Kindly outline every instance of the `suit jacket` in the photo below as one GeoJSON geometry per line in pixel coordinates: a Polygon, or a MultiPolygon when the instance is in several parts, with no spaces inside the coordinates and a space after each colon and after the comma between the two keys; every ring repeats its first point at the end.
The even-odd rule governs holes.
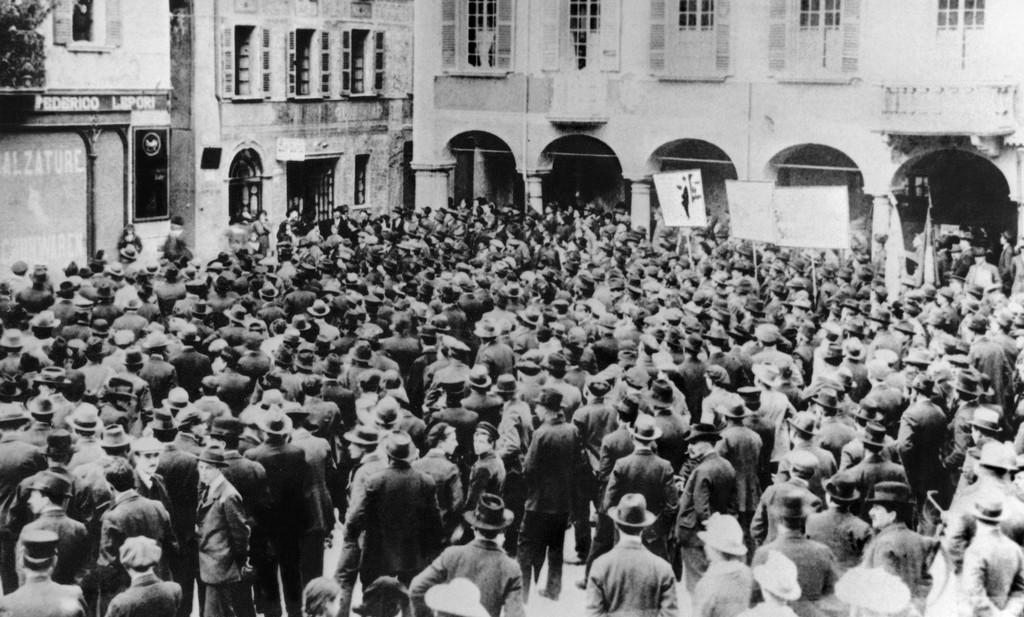
{"type": "Polygon", "coordinates": [[[180,386],[188,392],[192,401],[201,395],[201,382],[204,377],[212,374],[212,364],[209,357],[188,346],[170,357],[169,362],[175,368],[180,386]]]}
{"type": "Polygon", "coordinates": [[[237,450],[225,451],[225,460],[227,465],[221,469],[222,473],[228,481],[239,493],[248,514],[254,519],[262,516],[263,510],[266,506],[269,495],[266,482],[266,473],[263,467],[258,463],[242,456],[237,450]]]}
{"type": "Polygon", "coordinates": [[[431,478],[434,482],[441,519],[445,532],[450,534],[461,519],[460,515],[463,510],[464,498],[460,473],[458,467],[446,458],[443,452],[439,448],[431,451],[411,464],[413,469],[431,478]]]}
{"type": "Polygon", "coordinates": [[[139,376],[148,383],[154,407],[160,407],[172,387],[176,387],[178,380],[175,367],[159,356],[151,356],[144,366],[139,370],[139,376]]]}
{"type": "Polygon", "coordinates": [[[825,450],[831,454],[835,463],[840,462],[843,447],[857,437],[856,431],[852,426],[841,421],[837,418],[833,417],[831,418],[826,418],[822,421],[818,437],[821,448],[825,450]]]}
{"type": "Polygon", "coordinates": [[[478,417],[478,421],[485,421],[490,423],[496,427],[500,423],[503,404],[502,399],[490,394],[473,391],[470,395],[461,400],[461,404],[463,409],[476,413],[478,417]]]}
{"type": "Polygon", "coordinates": [[[939,490],[944,470],[940,458],[941,450],[946,438],[947,421],[945,415],[938,406],[928,400],[921,400],[911,405],[902,415],[896,443],[910,485],[918,496],[924,496],[928,490],[939,490]]]}
{"type": "Polygon", "coordinates": [[[298,429],[293,435],[292,443],[303,451],[307,468],[304,488],[305,500],[309,513],[309,521],[307,530],[330,533],[334,526],[334,509],[327,482],[328,477],[334,477],[335,467],[328,442],[322,438],[314,436],[304,429],[298,429]]]}
{"type": "Polygon", "coordinates": [[[577,410],[573,417],[572,422],[577,429],[587,454],[590,465],[596,475],[600,467],[600,452],[602,442],[605,436],[615,431],[618,426],[617,413],[611,405],[602,401],[587,404],[577,410]]]}
{"type": "Polygon", "coordinates": [[[703,457],[689,475],[680,496],[677,526],[680,531],[692,537],[696,531],[701,530],[705,521],[714,513],[730,514],[735,515],[737,510],[736,471],[730,463],[719,455],[716,451],[712,450],[703,457]]]}
{"type": "Polygon", "coordinates": [[[7,617],[86,617],[87,609],[81,589],[74,585],[62,585],[49,580],[43,581],[29,581],[14,591],[0,598],[0,616],[7,617]]]}
{"type": "Polygon", "coordinates": [[[402,336],[397,335],[380,340],[382,351],[399,365],[399,370],[403,380],[407,383],[412,370],[413,364],[420,354],[422,348],[418,338],[411,336],[402,336]]]}
{"type": "Polygon", "coordinates": [[[674,575],[670,564],[646,549],[637,537],[625,537],[612,550],[596,559],[591,568],[586,587],[586,610],[588,616],[620,615],[624,617],[638,615],[666,617],[678,614],[678,601],[674,575]]]}
{"type": "Polygon", "coordinates": [[[884,460],[880,455],[867,452],[864,459],[857,464],[843,473],[856,483],[861,493],[862,499],[866,499],[871,495],[873,487],[879,482],[888,481],[907,483],[906,475],[901,465],[884,460]]]}
{"type": "Polygon", "coordinates": [[[938,548],[938,542],[931,538],[927,538],[907,528],[905,524],[896,522],[878,531],[865,550],[862,564],[868,567],[880,567],[901,578],[908,587],[915,598],[926,598],[931,586],[931,578],[929,571],[933,556],[938,548]]]}
{"type": "Polygon", "coordinates": [[[600,490],[596,502],[603,509],[604,504],[603,493],[616,463],[620,459],[633,452],[634,445],[629,433],[625,428],[619,428],[605,436],[601,444],[598,470],[597,474],[600,490]]]}
{"type": "Polygon", "coordinates": [[[716,445],[716,449],[723,458],[731,463],[736,472],[736,480],[737,504],[738,512],[751,512],[755,510],[761,494],[760,482],[758,476],[763,445],[761,438],[756,432],[744,426],[729,426],[721,432],[721,439],[716,445]]]}
{"type": "Polygon", "coordinates": [[[759,502],[750,526],[750,532],[754,541],[759,544],[772,541],[776,538],[778,529],[778,520],[773,507],[776,502],[788,491],[795,491],[801,494],[807,507],[814,512],[822,510],[822,501],[807,488],[807,483],[797,478],[792,478],[787,482],[773,484],[764,491],[759,502]]]}
{"type": "Polygon", "coordinates": [[[719,561],[710,563],[707,570],[697,583],[693,593],[694,617],[734,617],[749,607],[754,582],[751,570],[744,561],[719,561]]]}
{"type": "Polygon", "coordinates": [[[240,495],[224,477],[220,476],[204,491],[197,510],[197,543],[199,551],[199,579],[208,584],[220,585],[240,582],[242,569],[248,559],[251,527],[240,495]]]}
{"type": "MultiPolygon", "coordinates": [[[[836,560],[829,548],[822,544],[806,538],[802,533],[787,530],[773,541],[760,547],[755,553],[751,563],[752,567],[763,564],[767,560],[769,551],[776,550],[789,558],[797,566],[797,576],[801,592],[800,598],[789,605],[801,617],[812,617],[819,614],[815,603],[822,598],[832,595],[838,575],[836,560]]],[[[756,595],[760,595],[759,588],[756,595]]]]}
{"type": "Polygon", "coordinates": [[[461,407],[446,407],[429,416],[428,424],[432,426],[440,422],[446,422],[455,428],[458,440],[458,446],[454,458],[458,464],[468,467],[473,458],[473,449],[472,445],[473,435],[480,417],[474,412],[465,409],[461,407]]]}
{"type": "Polygon", "coordinates": [[[169,510],[176,537],[183,547],[191,545],[195,537],[195,514],[198,501],[199,480],[198,469],[198,456],[180,449],[175,443],[170,443],[162,453],[158,461],[157,472],[163,479],[173,507],[169,510]]]}
{"type": "Polygon", "coordinates": [[[493,451],[480,456],[474,464],[470,472],[465,507],[468,510],[475,508],[479,497],[484,493],[489,493],[500,496],[502,495],[506,476],[506,471],[503,460],[493,451]]]}
{"type": "Polygon", "coordinates": [[[667,517],[672,515],[678,506],[679,500],[671,466],[666,460],[655,454],[649,447],[636,449],[630,454],[618,460],[614,466],[603,499],[603,511],[615,508],[624,494],[637,493],[644,495],[648,510],[659,517],[667,517]]]}
{"type": "Polygon", "coordinates": [[[124,573],[119,566],[119,550],[125,539],[136,536],[145,536],[156,540],[164,551],[157,572],[162,576],[168,576],[170,572],[168,565],[178,551],[178,544],[173,530],[168,512],[160,502],[143,498],[134,489],[115,496],[110,508],[101,518],[100,549],[98,564],[113,570],[120,579],[124,573]]]}
{"type": "MultiPolygon", "coordinates": [[[[26,530],[41,530],[52,531],[58,535],[57,554],[57,561],[51,576],[54,582],[66,585],[76,584],[84,573],[89,557],[91,540],[84,524],[68,517],[63,510],[57,508],[42,512],[36,520],[29,523],[22,529],[22,538],[26,530]]],[[[19,536],[18,551],[23,550],[23,544],[19,536]]],[[[20,571],[21,567],[19,559],[18,564],[20,571]]]]}
{"type": "Polygon", "coordinates": [[[304,489],[308,468],[303,450],[293,444],[274,441],[261,444],[246,451],[244,456],[262,465],[266,472],[266,482],[268,489],[268,497],[263,519],[256,521],[260,526],[273,531],[293,533],[297,529],[307,530],[309,516],[307,510],[296,505],[304,502],[304,489]]]}
{"type": "Polygon", "coordinates": [[[492,342],[480,347],[477,353],[475,364],[487,366],[491,380],[496,379],[500,374],[512,373],[515,363],[515,356],[511,347],[499,342],[492,342]]]}
{"type": "Polygon", "coordinates": [[[440,546],[442,528],[433,480],[404,463],[393,461],[389,466],[368,479],[362,492],[354,494],[352,508],[349,515],[346,534],[365,532],[362,565],[362,571],[377,575],[420,572],[440,546]]]}
{"type": "Polygon", "coordinates": [[[687,449],[686,438],[690,430],[689,421],[682,416],[674,412],[671,408],[663,407],[654,410],[653,415],[655,424],[664,434],[657,440],[658,454],[670,462],[674,472],[678,473],[687,457],[687,449]]]}
{"type": "Polygon", "coordinates": [[[850,512],[842,512],[832,507],[821,512],[809,515],[806,525],[806,534],[809,539],[822,543],[831,549],[836,558],[840,573],[858,565],[862,559],[865,547],[871,538],[871,526],[863,520],[850,512]]]}
{"type": "Polygon", "coordinates": [[[556,514],[571,513],[574,484],[577,480],[577,472],[581,467],[583,453],[577,430],[560,415],[546,421],[535,433],[524,463],[524,477],[527,489],[527,496],[525,506],[526,511],[556,514]]]}
{"type": "Polygon", "coordinates": [[[1024,556],[1019,545],[995,530],[988,530],[977,538],[966,551],[960,592],[970,607],[969,616],[988,617],[1004,610],[1006,615],[1019,615],[1024,609],[1024,556]]]}
{"type": "Polygon", "coordinates": [[[414,578],[410,586],[410,597],[416,617],[430,617],[432,613],[426,606],[423,599],[427,590],[435,585],[449,582],[455,578],[467,578],[477,586],[481,593],[481,603],[492,617],[501,617],[504,609],[504,617],[524,617],[522,570],[518,563],[507,555],[498,544],[490,540],[478,538],[466,545],[448,548],[424,570],[414,578]]]}
{"type": "Polygon", "coordinates": [[[108,606],[106,617],[174,617],[182,600],[182,591],[179,584],[171,581],[161,581],[156,575],[150,574],[138,578],[133,581],[130,587],[113,598],[108,606]]]}
{"type": "Polygon", "coordinates": [[[15,515],[15,507],[18,502],[18,489],[21,481],[39,471],[45,470],[47,466],[45,457],[40,449],[27,443],[20,441],[16,435],[9,433],[0,438],[0,534],[8,534],[13,539],[19,531],[15,515]]]}

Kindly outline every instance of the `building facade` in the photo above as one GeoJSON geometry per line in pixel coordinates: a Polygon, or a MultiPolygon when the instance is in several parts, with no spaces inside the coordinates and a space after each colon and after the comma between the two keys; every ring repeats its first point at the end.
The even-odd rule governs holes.
{"type": "Polygon", "coordinates": [[[168,166],[170,62],[166,0],[57,0],[49,12],[35,10],[48,2],[3,3],[5,31],[0,41],[6,59],[0,71],[0,251],[0,272],[6,272],[15,260],[62,269],[72,261],[85,266],[87,257],[99,249],[114,253],[120,231],[130,222],[145,231],[168,219],[168,189],[173,177],[168,166]],[[20,75],[11,75],[10,67],[28,67],[20,75]],[[22,56],[14,62],[9,54],[22,56]]]}
{"type": "Polygon", "coordinates": [[[884,232],[895,206],[906,221],[923,220],[930,203],[932,221],[951,225],[969,223],[1016,231],[1023,181],[1019,99],[1024,44],[1015,27],[1024,23],[1024,3],[1012,0],[572,0],[436,0],[416,12],[415,144],[416,206],[437,206],[481,196],[505,203],[597,203],[630,209],[635,226],[648,226],[658,206],[650,175],[672,169],[701,169],[710,214],[727,219],[726,179],[770,181],[782,186],[846,185],[850,195],[852,229],[865,238],[871,229],[884,232]]]}
{"type": "Polygon", "coordinates": [[[310,221],[326,220],[335,206],[347,205],[353,208],[399,206],[412,197],[411,150],[413,1],[407,0],[215,0],[206,2],[178,0],[173,6],[182,22],[189,13],[193,31],[174,38],[176,125],[191,132],[191,148],[177,153],[193,176],[181,187],[177,202],[188,205],[183,212],[199,253],[207,254],[225,247],[224,229],[248,211],[253,217],[266,211],[272,224],[279,222],[293,209],[310,221]]]}

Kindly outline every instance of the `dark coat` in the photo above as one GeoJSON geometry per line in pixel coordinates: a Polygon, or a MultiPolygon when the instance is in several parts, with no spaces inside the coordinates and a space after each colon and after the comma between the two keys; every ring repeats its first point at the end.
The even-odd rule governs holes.
{"type": "Polygon", "coordinates": [[[446,407],[431,415],[429,422],[430,426],[442,422],[446,422],[455,428],[458,442],[458,446],[454,458],[457,464],[465,465],[472,460],[473,450],[472,442],[474,432],[480,417],[474,412],[465,409],[461,407],[446,407]]]}
{"type": "Polygon", "coordinates": [[[80,588],[74,585],[63,585],[50,581],[29,581],[14,591],[0,598],[0,616],[9,617],[87,617],[87,608],[80,588]]]}
{"type": "Polygon", "coordinates": [[[878,482],[889,481],[907,483],[906,475],[902,466],[885,460],[879,455],[867,451],[863,460],[843,473],[856,484],[861,493],[862,499],[868,498],[872,493],[873,488],[878,482]]]}
{"type": "Polygon", "coordinates": [[[775,540],[757,549],[752,560],[752,566],[762,565],[767,559],[769,551],[777,550],[791,560],[797,566],[797,576],[802,596],[789,606],[801,617],[811,617],[818,614],[815,604],[819,599],[831,595],[838,575],[836,560],[830,549],[825,545],[806,538],[799,532],[785,531],[775,540]]]}
{"type": "Polygon", "coordinates": [[[807,483],[797,478],[791,478],[788,482],[774,484],[765,489],[759,502],[750,526],[751,536],[756,543],[761,544],[774,541],[778,532],[778,520],[773,507],[780,498],[789,491],[796,491],[800,493],[808,509],[813,512],[819,512],[822,508],[822,501],[807,488],[807,483]]]}
{"type": "Polygon", "coordinates": [[[257,521],[260,526],[272,531],[292,533],[297,529],[307,530],[308,522],[308,514],[307,509],[295,506],[304,502],[304,493],[305,479],[308,472],[304,451],[295,445],[282,442],[274,441],[261,444],[246,451],[244,456],[262,465],[266,472],[266,481],[268,489],[267,507],[262,520],[257,521]]]}
{"type": "Polygon", "coordinates": [[[108,607],[106,617],[174,617],[182,600],[182,591],[179,584],[171,581],[162,581],[154,574],[143,576],[133,581],[130,587],[113,598],[108,607]]]}
{"type": "Polygon", "coordinates": [[[490,423],[496,427],[500,423],[503,404],[502,399],[490,394],[473,391],[466,398],[462,399],[461,404],[464,409],[476,413],[478,417],[478,421],[485,421],[490,423]]]}
{"type": "Polygon", "coordinates": [[[333,529],[335,520],[332,500],[328,485],[328,477],[334,477],[336,471],[329,444],[326,440],[312,435],[302,428],[293,435],[292,443],[303,451],[307,468],[304,487],[305,501],[309,514],[308,531],[321,531],[329,534],[333,529]]]}
{"type": "Polygon", "coordinates": [[[840,573],[858,565],[861,561],[866,546],[871,537],[871,528],[869,524],[850,512],[840,512],[832,507],[824,511],[810,515],[807,520],[806,527],[807,537],[828,546],[832,551],[836,558],[840,573]]]}
{"type": "Polygon", "coordinates": [[[464,499],[461,476],[458,467],[446,458],[442,450],[436,449],[430,451],[425,455],[412,463],[413,469],[428,476],[434,481],[440,514],[446,533],[450,533],[461,520],[460,516],[463,509],[464,499]]]}
{"type": "Polygon", "coordinates": [[[914,490],[916,495],[923,496],[930,490],[938,490],[942,484],[943,470],[940,458],[946,435],[947,421],[941,409],[929,401],[922,400],[911,405],[904,413],[901,419],[897,440],[897,447],[910,485],[914,490]]]}
{"type": "Polygon", "coordinates": [[[471,469],[469,477],[465,507],[468,510],[475,508],[479,497],[485,493],[502,496],[506,475],[506,471],[503,461],[494,451],[479,456],[471,469]]]}
{"type": "Polygon", "coordinates": [[[212,482],[199,503],[197,514],[197,543],[199,551],[199,579],[206,584],[219,585],[240,582],[243,567],[248,559],[251,527],[240,495],[236,489],[222,476],[212,482]]]}
{"type": "MultiPolygon", "coordinates": [[[[84,524],[68,517],[64,511],[57,508],[42,512],[36,520],[29,523],[22,529],[22,535],[28,530],[41,530],[52,531],[58,535],[57,554],[57,561],[51,576],[55,582],[67,585],[76,584],[88,564],[91,540],[84,524]]],[[[23,546],[19,537],[19,552],[23,546]]]]}
{"type": "Polygon", "coordinates": [[[606,435],[601,444],[598,472],[598,480],[601,490],[596,501],[599,507],[603,508],[603,499],[602,494],[617,461],[631,453],[634,449],[634,445],[629,433],[625,428],[620,428],[606,435]]]}
{"type": "Polygon", "coordinates": [[[505,617],[523,617],[523,586],[521,569],[518,563],[507,555],[496,542],[478,538],[466,546],[449,547],[424,570],[414,578],[410,586],[410,596],[416,617],[428,617],[432,614],[423,601],[426,591],[435,585],[449,582],[455,578],[467,578],[477,586],[481,593],[481,603],[492,617],[501,617],[503,609],[505,617]]]}
{"type": "Polygon", "coordinates": [[[225,461],[227,465],[221,469],[223,475],[239,493],[248,514],[254,518],[261,517],[269,496],[266,480],[266,473],[262,465],[241,455],[238,451],[225,451],[225,461]]]}
{"type": "Polygon", "coordinates": [[[363,490],[353,494],[353,502],[347,525],[346,534],[366,533],[361,570],[373,576],[420,572],[440,547],[442,528],[433,481],[425,475],[412,469],[407,464],[396,461],[367,480],[363,490]]]}
{"type": "Polygon", "coordinates": [[[630,493],[639,493],[645,497],[648,511],[660,517],[672,514],[678,505],[678,495],[671,466],[666,460],[657,455],[648,447],[636,449],[616,462],[605,490],[603,510],[607,511],[616,507],[623,495],[630,493]]]}
{"type": "Polygon", "coordinates": [[[183,349],[169,358],[169,363],[175,368],[180,386],[185,389],[193,400],[201,395],[201,382],[204,377],[212,374],[212,364],[209,358],[188,345],[183,349]]]}
{"type": "Polygon", "coordinates": [[[577,410],[573,416],[572,423],[576,427],[587,454],[590,465],[595,474],[599,469],[601,444],[605,436],[614,431],[618,427],[617,413],[612,406],[604,402],[598,402],[585,405],[577,410]]]}
{"type": "Polygon", "coordinates": [[[879,567],[901,578],[908,587],[915,598],[925,598],[930,590],[931,578],[929,571],[933,557],[938,547],[938,542],[931,538],[927,538],[909,529],[902,523],[895,523],[878,531],[865,550],[862,565],[870,568],[879,567]]]}
{"type": "Polygon", "coordinates": [[[677,526],[680,530],[691,534],[702,529],[705,522],[714,513],[730,514],[735,515],[737,511],[736,472],[732,465],[713,450],[707,453],[688,476],[680,497],[677,526]]]}
{"type": "Polygon", "coordinates": [[[569,513],[572,509],[572,497],[577,472],[580,468],[582,450],[578,432],[574,426],[568,423],[560,415],[545,422],[535,433],[524,463],[524,478],[527,486],[526,511],[556,514],[569,513]]]}
{"type": "Polygon", "coordinates": [[[587,615],[676,615],[678,602],[675,578],[670,564],[653,554],[639,542],[628,542],[619,544],[607,553],[594,560],[587,582],[587,615]]]}
{"type": "Polygon", "coordinates": [[[755,510],[761,494],[760,482],[758,476],[763,445],[761,438],[756,432],[744,426],[729,426],[722,431],[720,440],[716,445],[716,449],[723,458],[731,463],[736,473],[737,512],[751,512],[755,510]]]}
{"type": "Polygon", "coordinates": [[[136,536],[145,536],[157,541],[163,550],[161,562],[157,572],[164,576],[169,575],[168,563],[178,552],[178,543],[172,528],[169,514],[160,502],[143,498],[132,490],[116,496],[109,510],[101,517],[100,548],[98,564],[112,569],[120,575],[123,571],[119,565],[119,550],[125,539],[136,536]]]}
{"type": "Polygon", "coordinates": [[[658,455],[670,462],[674,472],[678,473],[687,457],[687,449],[686,438],[690,429],[688,420],[668,408],[659,408],[654,410],[654,420],[657,427],[662,430],[662,435],[657,441],[658,455]]]}
{"type": "Polygon", "coordinates": [[[170,514],[176,537],[183,547],[191,544],[195,536],[195,516],[199,492],[198,457],[182,450],[172,442],[161,454],[158,462],[157,473],[162,477],[172,504],[170,514]]]}
{"type": "Polygon", "coordinates": [[[20,441],[16,435],[9,433],[0,438],[0,533],[17,534],[19,530],[15,518],[15,508],[19,498],[18,488],[22,480],[47,468],[46,459],[41,450],[27,443],[20,441]]]}
{"type": "Polygon", "coordinates": [[[159,356],[154,355],[145,363],[138,373],[139,377],[148,383],[153,406],[160,407],[171,389],[177,385],[178,379],[175,367],[159,356]]]}

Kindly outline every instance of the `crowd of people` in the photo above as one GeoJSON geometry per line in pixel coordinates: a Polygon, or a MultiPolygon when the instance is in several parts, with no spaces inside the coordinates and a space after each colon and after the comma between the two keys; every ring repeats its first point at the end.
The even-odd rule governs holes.
{"type": "Polygon", "coordinates": [[[129,229],[116,253],[57,271],[18,262],[0,284],[0,615],[188,617],[196,604],[204,617],[292,617],[405,616],[522,617],[538,596],[557,601],[563,591],[563,559],[581,564],[587,615],[655,616],[924,615],[931,597],[949,596],[962,616],[1024,615],[1024,406],[1019,405],[1024,306],[981,249],[942,282],[887,294],[881,267],[866,254],[795,250],[740,241],[700,228],[682,242],[673,231],[632,230],[622,213],[557,208],[540,215],[480,202],[462,208],[353,215],[342,207],[318,225],[290,216],[273,234],[264,214],[249,239],[210,259],[195,259],[180,231],[165,241],[159,262],[142,263],[142,245],[129,229]],[[323,563],[330,547],[341,549],[337,563],[323,563]]]}

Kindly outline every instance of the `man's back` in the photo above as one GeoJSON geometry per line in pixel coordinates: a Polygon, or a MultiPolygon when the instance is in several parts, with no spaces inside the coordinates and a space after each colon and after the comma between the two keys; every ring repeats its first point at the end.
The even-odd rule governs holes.
{"type": "Polygon", "coordinates": [[[114,597],[109,606],[106,617],[174,617],[182,600],[182,591],[179,584],[171,581],[161,581],[156,575],[150,574],[136,579],[128,589],[114,597]]]}
{"type": "Polygon", "coordinates": [[[468,578],[479,588],[481,593],[481,603],[492,617],[500,617],[504,607],[506,617],[523,617],[522,576],[519,564],[505,553],[495,541],[478,538],[469,544],[447,548],[437,559],[413,580],[410,591],[417,617],[423,617],[430,614],[422,603],[422,596],[429,587],[450,581],[455,578],[468,578]]]}
{"type": "Polygon", "coordinates": [[[266,479],[269,492],[265,524],[271,525],[276,529],[291,529],[297,527],[304,530],[308,515],[304,509],[296,506],[304,501],[303,490],[307,468],[304,451],[293,444],[266,442],[246,451],[244,456],[262,465],[266,472],[266,479]]]}
{"type": "Polygon", "coordinates": [[[594,561],[587,584],[587,614],[591,616],[612,615],[673,615],[678,614],[676,582],[670,565],[642,546],[637,536],[624,539],[614,548],[594,561]]]}
{"type": "Polygon", "coordinates": [[[8,617],[86,617],[86,608],[81,589],[74,585],[61,585],[48,580],[46,581],[29,581],[14,591],[0,598],[0,616],[8,617]]]}
{"type": "Polygon", "coordinates": [[[535,434],[524,464],[525,477],[528,489],[526,510],[549,513],[570,513],[576,464],[580,455],[577,429],[560,418],[541,426],[535,434]]]}

